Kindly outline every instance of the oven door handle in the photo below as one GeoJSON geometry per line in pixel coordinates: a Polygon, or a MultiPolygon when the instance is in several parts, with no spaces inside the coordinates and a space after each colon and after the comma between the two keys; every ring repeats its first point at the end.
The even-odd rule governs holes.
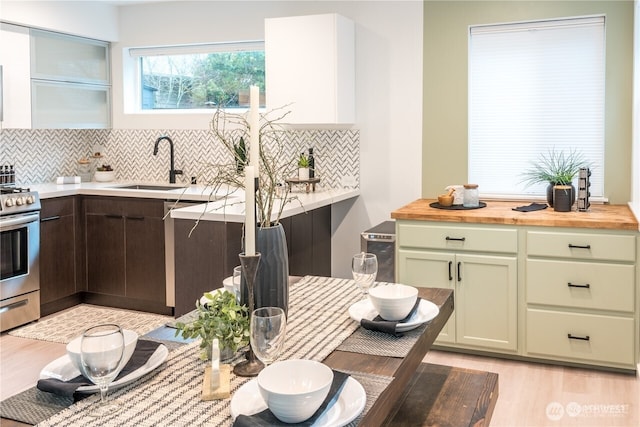
{"type": "Polygon", "coordinates": [[[22,215],[11,216],[0,219],[0,230],[3,231],[11,229],[17,228],[26,224],[39,221],[39,212],[27,214],[22,215]]]}

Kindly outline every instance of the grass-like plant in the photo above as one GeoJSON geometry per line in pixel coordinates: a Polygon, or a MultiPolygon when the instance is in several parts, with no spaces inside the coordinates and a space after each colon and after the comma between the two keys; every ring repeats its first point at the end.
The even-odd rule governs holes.
{"type": "Polygon", "coordinates": [[[537,161],[532,162],[531,167],[523,172],[523,178],[522,182],[528,185],[540,183],[548,183],[556,185],[570,185],[574,178],[581,168],[589,167],[590,163],[581,152],[576,149],[571,149],[567,152],[563,151],[558,151],[554,148],[550,148],[546,153],[541,153],[537,161]]]}

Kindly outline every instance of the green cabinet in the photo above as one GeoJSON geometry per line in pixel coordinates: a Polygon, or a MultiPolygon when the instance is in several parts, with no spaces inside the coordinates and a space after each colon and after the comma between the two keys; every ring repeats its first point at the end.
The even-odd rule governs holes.
{"type": "Polygon", "coordinates": [[[518,301],[517,270],[517,234],[515,229],[483,229],[471,227],[430,224],[408,221],[398,221],[398,281],[415,286],[454,289],[455,305],[454,312],[436,341],[440,345],[447,346],[516,352],[518,348],[518,324],[517,305],[518,301]],[[488,234],[495,236],[488,240],[488,234]]]}
{"type": "Polygon", "coordinates": [[[638,340],[637,327],[636,260],[637,233],[578,229],[559,229],[555,230],[532,228],[526,230],[525,322],[526,328],[524,352],[526,356],[556,360],[569,363],[591,364],[626,369],[636,369],[638,340]]]}
{"type": "Polygon", "coordinates": [[[397,281],[416,286],[437,287],[454,289],[455,311],[436,342],[440,347],[486,353],[508,355],[572,365],[591,366],[636,371],[640,355],[640,278],[637,271],[640,242],[637,231],[631,230],[545,226],[463,222],[459,223],[433,220],[397,219],[397,281]]]}

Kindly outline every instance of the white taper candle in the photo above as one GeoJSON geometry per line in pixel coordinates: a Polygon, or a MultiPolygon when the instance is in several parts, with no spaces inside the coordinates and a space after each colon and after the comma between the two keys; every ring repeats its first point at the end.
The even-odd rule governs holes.
{"type": "Polygon", "coordinates": [[[250,108],[249,115],[250,137],[250,149],[249,164],[256,168],[256,175],[259,176],[259,158],[260,154],[259,147],[260,142],[259,139],[259,87],[251,84],[250,89],[250,108]]]}
{"type": "Polygon", "coordinates": [[[255,204],[255,167],[250,165],[245,167],[245,237],[245,255],[250,256],[255,256],[255,251],[256,237],[255,233],[256,229],[255,204]]]}

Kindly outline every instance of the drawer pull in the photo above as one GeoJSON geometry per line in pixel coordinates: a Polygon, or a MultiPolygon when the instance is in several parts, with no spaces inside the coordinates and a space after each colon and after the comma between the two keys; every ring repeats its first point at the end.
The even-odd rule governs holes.
{"type": "Polygon", "coordinates": [[[589,249],[592,247],[589,245],[580,245],[568,244],[569,249],[570,248],[585,249],[589,249]]]}
{"type": "Polygon", "coordinates": [[[581,340],[585,341],[589,341],[590,339],[590,337],[588,335],[584,336],[580,336],[572,335],[570,332],[568,335],[569,340],[570,339],[581,340]]]}
{"type": "Polygon", "coordinates": [[[121,219],[122,217],[122,215],[114,214],[106,214],[105,217],[115,219],[121,219]]]}
{"type": "Polygon", "coordinates": [[[581,288],[586,288],[586,289],[590,288],[590,284],[589,283],[581,285],[577,284],[573,284],[570,282],[567,283],[568,287],[581,288]]]}
{"type": "Polygon", "coordinates": [[[452,237],[446,236],[446,240],[449,241],[459,241],[463,242],[465,241],[465,237],[459,238],[452,237]]]}
{"type": "Polygon", "coordinates": [[[462,281],[461,272],[461,262],[458,262],[457,265],[457,270],[458,282],[462,281]]]}
{"type": "Polygon", "coordinates": [[[453,280],[452,271],[452,266],[453,262],[451,261],[449,261],[448,265],[448,269],[449,281],[453,280]]]}
{"type": "Polygon", "coordinates": [[[41,217],[40,222],[43,222],[55,220],[58,220],[62,217],[58,216],[52,216],[50,217],[42,218],[41,217]]]}

